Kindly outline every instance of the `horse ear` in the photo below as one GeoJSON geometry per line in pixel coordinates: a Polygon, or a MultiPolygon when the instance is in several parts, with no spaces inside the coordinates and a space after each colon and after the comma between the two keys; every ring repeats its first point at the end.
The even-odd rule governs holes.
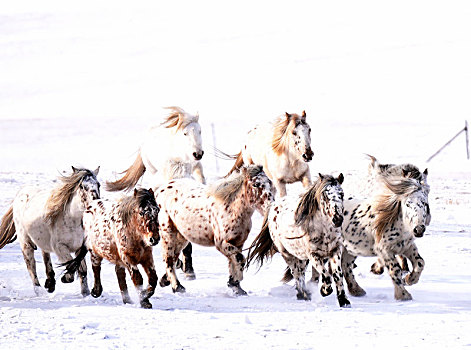
{"type": "Polygon", "coordinates": [[[94,170],[93,173],[96,177],[97,176],[99,172],[100,168],[100,166],[98,166],[97,169],[94,170]]]}
{"type": "Polygon", "coordinates": [[[423,173],[423,174],[427,176],[428,174],[428,168],[426,168],[423,173]]]}
{"type": "Polygon", "coordinates": [[[302,118],[303,122],[307,121],[306,120],[306,114],[305,110],[303,110],[301,118],[302,118]]]}
{"type": "Polygon", "coordinates": [[[138,191],[135,187],[133,196],[136,197],[137,197],[138,191]]]}
{"type": "Polygon", "coordinates": [[[78,169],[73,166],[71,167],[73,172],[74,173],[78,172],[78,169]]]}
{"type": "Polygon", "coordinates": [[[197,112],[195,116],[195,122],[198,122],[199,120],[199,112],[197,112]]]}
{"type": "Polygon", "coordinates": [[[148,188],[150,189],[148,190],[153,197],[154,197],[154,192],[152,188],[148,188]]]}
{"type": "Polygon", "coordinates": [[[404,177],[406,178],[409,177],[409,171],[408,171],[404,169],[402,169],[403,178],[404,177]]]}
{"type": "Polygon", "coordinates": [[[285,112],[285,115],[287,119],[290,119],[291,117],[291,115],[287,112],[285,112]]]}
{"type": "Polygon", "coordinates": [[[342,184],[344,180],[344,176],[343,173],[340,173],[338,177],[337,176],[337,180],[340,185],[342,184]]]}
{"type": "Polygon", "coordinates": [[[324,177],[321,173],[318,173],[320,179],[322,180],[324,177]]]}

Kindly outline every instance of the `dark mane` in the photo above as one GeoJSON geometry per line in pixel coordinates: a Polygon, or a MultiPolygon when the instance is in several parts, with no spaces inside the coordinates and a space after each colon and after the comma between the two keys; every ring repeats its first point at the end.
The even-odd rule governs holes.
{"type": "Polygon", "coordinates": [[[118,215],[124,225],[127,225],[130,221],[136,209],[143,208],[149,204],[157,206],[153,193],[146,189],[139,188],[141,189],[135,189],[134,194],[125,197],[120,200],[119,205],[118,211],[118,215]]]}
{"type": "Polygon", "coordinates": [[[74,172],[70,175],[66,176],[62,175],[59,179],[62,183],[60,186],[53,190],[49,198],[46,203],[46,212],[45,219],[50,225],[54,225],[57,221],[65,212],[73,196],[78,189],[82,182],[87,177],[91,177],[96,180],[95,174],[91,171],[87,169],[74,169],[74,172]]]}

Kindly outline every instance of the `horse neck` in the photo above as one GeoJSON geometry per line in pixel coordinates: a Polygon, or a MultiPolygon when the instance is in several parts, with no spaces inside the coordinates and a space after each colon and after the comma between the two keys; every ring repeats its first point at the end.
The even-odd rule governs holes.
{"type": "Polygon", "coordinates": [[[245,184],[241,190],[239,195],[235,198],[231,204],[231,208],[233,209],[235,214],[246,216],[252,216],[253,212],[255,211],[255,207],[256,199],[251,199],[252,195],[251,195],[250,191],[247,187],[245,184]]]}
{"type": "Polygon", "coordinates": [[[80,217],[82,216],[84,211],[89,205],[87,198],[88,197],[82,198],[81,192],[77,191],[73,196],[69,204],[69,215],[73,217],[80,217]]]}

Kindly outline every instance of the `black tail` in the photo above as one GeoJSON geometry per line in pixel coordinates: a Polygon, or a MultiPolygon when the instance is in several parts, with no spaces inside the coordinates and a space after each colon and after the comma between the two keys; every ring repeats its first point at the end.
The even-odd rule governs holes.
{"type": "Polygon", "coordinates": [[[82,261],[88,253],[88,249],[85,244],[83,244],[77,256],[73,259],[64,263],[59,264],[58,266],[61,267],[65,267],[65,273],[69,273],[74,274],[78,269],[79,268],[82,261]]]}
{"type": "Polygon", "coordinates": [[[260,268],[263,264],[264,260],[268,259],[268,258],[273,256],[276,252],[276,248],[272,239],[270,233],[268,226],[268,216],[269,210],[267,210],[263,221],[263,225],[260,233],[255,239],[252,244],[248,249],[249,251],[248,256],[246,262],[246,268],[248,268],[251,263],[254,259],[258,262],[260,268]]]}
{"type": "Polygon", "coordinates": [[[284,283],[288,283],[289,282],[294,278],[289,267],[287,267],[285,271],[284,275],[281,281],[284,283]]]}

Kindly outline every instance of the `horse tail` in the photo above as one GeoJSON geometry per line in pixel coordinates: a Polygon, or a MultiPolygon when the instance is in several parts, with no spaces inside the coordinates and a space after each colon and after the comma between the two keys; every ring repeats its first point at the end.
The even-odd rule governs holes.
{"type": "Polygon", "coordinates": [[[246,268],[248,268],[252,261],[256,260],[260,268],[263,264],[264,260],[268,259],[268,258],[273,256],[276,252],[276,248],[272,239],[270,233],[268,225],[268,216],[269,210],[267,210],[265,214],[261,231],[255,239],[250,247],[246,262],[246,268]]]}
{"type": "Polygon", "coordinates": [[[117,180],[113,182],[106,182],[106,190],[113,192],[117,191],[128,190],[135,187],[135,186],[144,173],[146,169],[141,156],[140,152],[139,152],[133,164],[125,171],[120,174],[125,174],[122,178],[117,180]]]}
{"type": "Polygon", "coordinates": [[[289,267],[287,267],[284,274],[283,278],[280,280],[284,283],[287,283],[291,281],[294,278],[289,267]]]}
{"type": "Polygon", "coordinates": [[[65,267],[65,271],[63,272],[73,274],[77,271],[80,266],[83,259],[84,259],[88,252],[88,248],[87,248],[85,243],[84,242],[79,251],[79,252],[75,258],[64,263],[59,264],[58,266],[61,267],[65,267]]]}
{"type": "Polygon", "coordinates": [[[7,211],[2,218],[2,220],[0,226],[0,249],[2,248],[6,245],[15,241],[17,237],[16,232],[16,230],[13,218],[13,206],[11,206],[7,211]]]}
{"type": "Polygon", "coordinates": [[[242,153],[242,151],[236,155],[230,158],[237,160],[233,166],[226,176],[226,177],[233,173],[235,171],[242,167],[244,163],[242,153]]]}

